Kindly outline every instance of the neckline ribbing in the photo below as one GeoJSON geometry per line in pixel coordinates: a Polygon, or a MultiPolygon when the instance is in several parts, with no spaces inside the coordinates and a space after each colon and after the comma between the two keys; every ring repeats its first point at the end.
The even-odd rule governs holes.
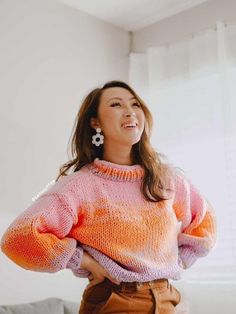
{"type": "Polygon", "coordinates": [[[97,158],[95,158],[94,161],[87,166],[93,174],[97,175],[104,178],[105,179],[107,179],[115,181],[139,181],[143,178],[144,174],[144,170],[140,164],[130,165],[122,165],[118,164],[108,161],[97,158]]]}

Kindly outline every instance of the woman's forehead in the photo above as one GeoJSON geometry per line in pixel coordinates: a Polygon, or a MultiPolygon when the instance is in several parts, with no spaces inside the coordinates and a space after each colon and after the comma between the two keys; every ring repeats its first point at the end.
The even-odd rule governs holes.
{"type": "Polygon", "coordinates": [[[131,99],[135,98],[133,94],[128,90],[124,88],[120,87],[110,87],[112,88],[105,89],[102,94],[101,99],[101,100],[106,101],[108,101],[113,98],[131,99]]]}

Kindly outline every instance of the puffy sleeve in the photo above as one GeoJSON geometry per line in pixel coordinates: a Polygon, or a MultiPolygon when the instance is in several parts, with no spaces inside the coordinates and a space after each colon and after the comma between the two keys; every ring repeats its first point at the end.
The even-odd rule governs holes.
{"type": "Polygon", "coordinates": [[[213,208],[209,202],[190,181],[184,174],[177,170],[175,177],[175,188],[173,208],[178,219],[182,224],[178,238],[179,260],[180,265],[184,268],[188,268],[200,257],[206,256],[216,244],[216,217],[213,208]]]}
{"type": "Polygon", "coordinates": [[[1,250],[14,262],[18,265],[28,270],[53,273],[66,268],[74,269],[78,269],[82,260],[83,250],[78,244],[76,240],[69,235],[72,228],[78,221],[77,205],[74,196],[72,192],[64,193],[55,192],[55,188],[51,188],[50,190],[44,193],[37,199],[21,214],[14,220],[5,232],[1,240],[1,250]]]}

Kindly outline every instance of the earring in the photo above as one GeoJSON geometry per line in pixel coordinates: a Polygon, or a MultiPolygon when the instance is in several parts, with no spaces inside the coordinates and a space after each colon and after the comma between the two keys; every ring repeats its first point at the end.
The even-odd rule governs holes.
{"type": "Polygon", "coordinates": [[[96,128],[96,132],[97,132],[96,134],[92,136],[92,144],[97,145],[95,146],[99,146],[99,145],[104,143],[104,137],[101,133],[100,135],[101,131],[101,128],[96,128]]]}

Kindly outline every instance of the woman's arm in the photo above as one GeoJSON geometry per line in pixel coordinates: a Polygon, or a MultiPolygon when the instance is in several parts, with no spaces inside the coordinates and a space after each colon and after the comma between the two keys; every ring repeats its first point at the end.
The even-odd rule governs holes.
{"type": "Polygon", "coordinates": [[[173,207],[177,216],[178,220],[182,222],[181,232],[180,232],[178,237],[179,255],[179,261],[183,268],[188,268],[200,257],[206,256],[215,245],[216,243],[216,218],[212,207],[205,197],[204,198],[196,187],[181,173],[177,173],[175,180],[175,194],[173,207]]]}
{"type": "Polygon", "coordinates": [[[19,216],[16,218],[5,232],[1,240],[1,249],[13,262],[26,269],[34,271],[49,272],[56,272],[62,269],[69,268],[68,265],[72,265],[76,258],[76,264],[78,268],[82,260],[83,250],[81,247],[77,247],[77,241],[73,238],[69,236],[70,231],[74,224],[78,223],[78,215],[72,195],[68,194],[53,193],[47,192],[42,195],[28,208],[19,216]]]}

